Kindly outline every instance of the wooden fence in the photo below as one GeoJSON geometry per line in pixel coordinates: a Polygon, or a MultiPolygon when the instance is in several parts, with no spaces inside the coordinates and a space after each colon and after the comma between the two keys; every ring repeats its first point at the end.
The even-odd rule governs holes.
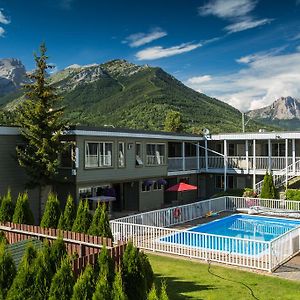
{"type": "Polygon", "coordinates": [[[17,224],[10,222],[0,223],[0,231],[3,231],[7,239],[9,244],[12,244],[23,240],[30,239],[48,240],[50,243],[60,237],[63,239],[66,246],[67,252],[70,255],[78,254],[78,257],[72,261],[72,265],[75,275],[79,275],[88,263],[93,264],[96,262],[98,255],[103,247],[105,245],[116,264],[120,264],[124,252],[126,247],[126,243],[120,241],[118,244],[114,244],[112,239],[104,237],[93,236],[87,234],[48,228],[43,228],[39,226],[23,224],[17,224]]]}

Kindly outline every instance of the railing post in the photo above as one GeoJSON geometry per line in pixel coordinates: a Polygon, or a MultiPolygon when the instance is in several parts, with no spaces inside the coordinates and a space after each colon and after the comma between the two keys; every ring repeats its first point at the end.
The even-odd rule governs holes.
{"type": "Polygon", "coordinates": [[[182,168],[184,172],[186,168],[185,162],[186,164],[185,159],[185,142],[182,142],[182,168]]]}
{"type": "Polygon", "coordinates": [[[288,187],[288,139],[285,139],[285,170],[286,170],[285,174],[286,178],[285,177],[286,185],[286,190],[288,187]]]}
{"type": "Polygon", "coordinates": [[[206,136],[205,138],[205,169],[207,173],[208,171],[208,142],[206,136]]]}
{"type": "Polygon", "coordinates": [[[271,172],[272,168],[272,152],[271,141],[272,140],[268,139],[268,169],[269,173],[271,172]]]}
{"type": "Polygon", "coordinates": [[[248,175],[249,171],[249,149],[248,140],[245,141],[245,146],[246,162],[246,172],[248,175]]]}
{"type": "Polygon", "coordinates": [[[224,191],[228,190],[227,189],[227,140],[224,140],[224,191]]]}
{"type": "Polygon", "coordinates": [[[197,169],[199,172],[200,168],[200,146],[198,141],[197,143],[196,149],[197,163],[197,169]]]}
{"type": "Polygon", "coordinates": [[[255,188],[256,182],[256,141],[254,138],[253,143],[253,189],[255,192],[256,186],[255,188]]]}
{"type": "Polygon", "coordinates": [[[293,174],[296,175],[295,172],[296,174],[296,156],[295,143],[295,139],[292,139],[292,160],[293,170],[293,174]]]}

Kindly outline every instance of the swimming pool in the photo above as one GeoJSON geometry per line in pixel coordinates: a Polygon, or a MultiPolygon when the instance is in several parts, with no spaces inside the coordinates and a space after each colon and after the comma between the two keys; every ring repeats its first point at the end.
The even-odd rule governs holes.
{"type": "Polygon", "coordinates": [[[160,242],[183,245],[198,248],[216,250],[248,255],[259,255],[266,252],[269,247],[269,242],[289,231],[300,226],[300,221],[291,219],[246,215],[242,214],[235,214],[230,216],[191,228],[189,230],[176,233],[160,238],[160,242]]]}

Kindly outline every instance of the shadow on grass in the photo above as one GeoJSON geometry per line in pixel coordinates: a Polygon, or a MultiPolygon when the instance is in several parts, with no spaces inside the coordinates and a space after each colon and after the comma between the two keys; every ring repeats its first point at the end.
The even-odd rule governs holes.
{"type": "MultiPolygon", "coordinates": [[[[198,292],[205,290],[209,290],[216,289],[216,287],[212,285],[210,285],[198,284],[192,281],[188,281],[180,280],[179,278],[175,277],[171,277],[163,276],[160,274],[155,274],[155,283],[157,287],[157,289],[160,289],[160,285],[162,280],[165,280],[167,285],[167,291],[169,298],[169,299],[174,300],[193,299],[191,298],[197,299],[195,298],[190,296],[184,295],[182,295],[183,293],[198,292]]],[[[197,297],[198,300],[201,300],[201,298],[197,297]]]]}

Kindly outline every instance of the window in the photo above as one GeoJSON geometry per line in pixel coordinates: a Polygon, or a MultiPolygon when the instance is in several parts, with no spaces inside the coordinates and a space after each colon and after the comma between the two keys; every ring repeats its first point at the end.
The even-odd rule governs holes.
{"type": "Polygon", "coordinates": [[[163,190],[161,189],[163,189],[163,185],[160,183],[156,181],[153,183],[153,191],[163,190]]]}
{"type": "Polygon", "coordinates": [[[149,192],[151,189],[151,185],[147,184],[144,182],[143,181],[141,189],[143,193],[144,192],[149,192]]]}
{"type": "MultiPolygon", "coordinates": [[[[220,189],[224,189],[224,177],[223,175],[219,175],[217,176],[216,177],[216,188],[220,189]]],[[[228,177],[227,175],[227,188],[229,189],[233,189],[234,187],[234,183],[233,176],[229,175],[228,177]]]]}
{"type": "Polygon", "coordinates": [[[87,142],[86,145],[85,162],[85,166],[89,168],[102,167],[107,167],[112,166],[112,143],[110,142],[101,142],[97,143],[93,142],[87,142]]]}
{"type": "Polygon", "coordinates": [[[60,154],[60,167],[63,168],[72,168],[73,166],[73,159],[72,157],[74,153],[73,153],[75,150],[72,144],[68,143],[69,144],[65,144],[65,148],[63,150],[60,154]]]}
{"type": "Polygon", "coordinates": [[[228,155],[230,156],[234,156],[235,154],[235,145],[231,143],[228,145],[228,155]]]}
{"type": "Polygon", "coordinates": [[[125,167],[125,143],[123,142],[119,142],[118,145],[118,167],[125,167]]]}
{"type": "Polygon", "coordinates": [[[135,148],[136,146],[136,166],[141,166],[143,165],[142,156],[142,147],[140,143],[136,143],[135,148]]]}
{"type": "Polygon", "coordinates": [[[147,144],[146,147],[146,157],[147,165],[160,165],[165,164],[165,144],[147,144]]]}

